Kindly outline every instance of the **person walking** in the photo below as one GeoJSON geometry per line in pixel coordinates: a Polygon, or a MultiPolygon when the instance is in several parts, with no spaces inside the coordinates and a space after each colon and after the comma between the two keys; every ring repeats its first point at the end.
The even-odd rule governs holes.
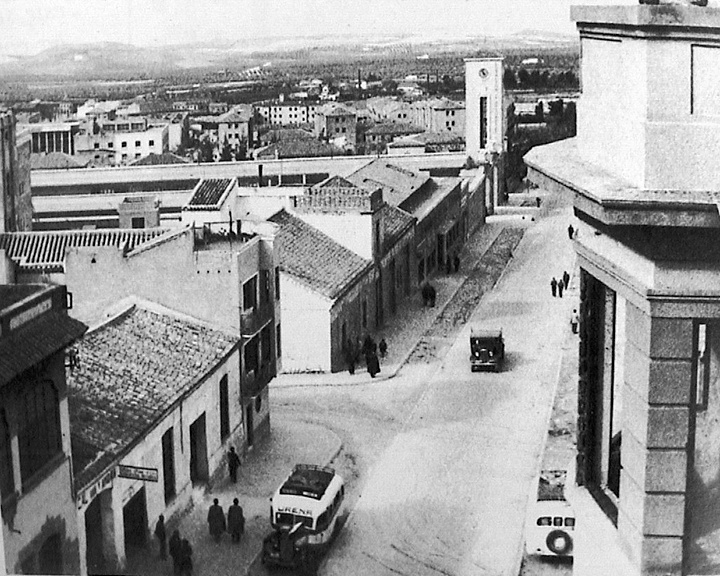
{"type": "Polygon", "coordinates": [[[225,515],[222,508],[219,504],[219,500],[216,498],[209,510],[207,519],[209,527],[209,532],[216,542],[219,542],[222,534],[226,528],[226,524],[225,515]]]}
{"type": "Polygon", "coordinates": [[[372,376],[370,377],[375,378],[376,374],[380,372],[379,360],[376,352],[373,349],[366,357],[367,372],[372,376]]]}
{"type": "Polygon", "coordinates": [[[192,547],[187,539],[182,539],[179,550],[179,572],[180,576],[191,576],[193,567],[192,556],[192,547]]]}
{"type": "Polygon", "coordinates": [[[454,267],[454,271],[455,273],[459,272],[461,261],[459,255],[455,254],[453,261],[454,267]]]}
{"type": "Polygon", "coordinates": [[[569,284],[570,278],[569,272],[565,271],[563,273],[562,281],[563,279],[564,288],[567,289],[569,284]]]}
{"type": "Polygon", "coordinates": [[[229,475],[232,483],[236,483],[237,479],[237,472],[241,462],[235,450],[235,446],[231,446],[229,451],[227,455],[227,459],[229,471],[229,475]]]}
{"type": "Polygon", "coordinates": [[[172,559],[173,563],[173,573],[177,576],[180,572],[181,548],[181,541],[179,531],[177,529],[173,531],[168,543],[169,553],[172,559]]]}
{"type": "Polygon", "coordinates": [[[344,347],[343,352],[348,367],[348,371],[352,376],[355,372],[356,354],[353,348],[353,344],[351,339],[347,339],[344,347]]]}
{"type": "Polygon", "coordinates": [[[579,321],[579,317],[576,309],[573,309],[573,310],[570,321],[571,327],[573,334],[577,334],[578,332],[579,321]]]}
{"type": "Polygon", "coordinates": [[[386,357],[388,348],[386,340],[383,337],[378,345],[380,356],[383,360],[386,357]]]}
{"type": "Polygon", "coordinates": [[[561,278],[561,280],[557,284],[558,297],[562,298],[563,294],[564,285],[561,278]]]}
{"type": "Polygon", "coordinates": [[[557,292],[558,282],[555,277],[553,277],[550,283],[551,287],[552,296],[555,297],[557,292]]]}
{"type": "Polygon", "coordinates": [[[166,545],[166,533],[164,521],[164,516],[160,515],[156,524],[154,532],[156,539],[157,537],[159,548],[159,556],[161,560],[165,560],[167,558],[166,545]]]}
{"type": "Polygon", "coordinates": [[[437,293],[435,288],[431,283],[429,286],[429,303],[430,307],[435,307],[437,293]]]}
{"type": "Polygon", "coordinates": [[[233,504],[229,507],[227,520],[228,528],[228,532],[230,533],[232,542],[240,542],[241,537],[244,532],[245,521],[242,507],[239,504],[238,498],[233,498],[233,504]]]}
{"type": "Polygon", "coordinates": [[[574,232],[574,228],[571,223],[568,227],[568,233],[569,239],[573,239],[574,232]]]}

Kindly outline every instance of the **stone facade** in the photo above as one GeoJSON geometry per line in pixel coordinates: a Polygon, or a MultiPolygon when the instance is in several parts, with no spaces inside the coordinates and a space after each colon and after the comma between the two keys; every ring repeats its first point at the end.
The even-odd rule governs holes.
{"type": "Polygon", "coordinates": [[[621,575],[679,575],[720,572],[720,555],[716,551],[720,513],[715,503],[720,463],[718,351],[720,324],[720,253],[720,218],[714,198],[719,182],[713,168],[705,168],[705,155],[718,146],[711,86],[716,86],[713,62],[720,62],[720,10],[678,4],[653,6],[577,7],[572,12],[581,33],[583,92],[579,105],[578,138],[537,148],[526,155],[530,178],[541,186],[572,195],[579,229],[575,245],[581,272],[577,484],[568,492],[577,516],[574,573],[583,576],[611,573],[621,575]]]}

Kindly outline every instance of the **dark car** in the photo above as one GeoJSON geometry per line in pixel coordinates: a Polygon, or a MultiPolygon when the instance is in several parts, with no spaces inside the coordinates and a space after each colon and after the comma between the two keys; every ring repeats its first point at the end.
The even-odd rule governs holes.
{"type": "Polygon", "coordinates": [[[501,370],[505,358],[504,341],[502,334],[502,330],[479,330],[471,329],[470,341],[471,355],[470,353],[471,371],[490,370],[497,372],[501,370]]]}
{"type": "Polygon", "coordinates": [[[263,565],[293,568],[297,568],[306,564],[308,559],[306,547],[298,545],[298,541],[304,534],[300,523],[290,527],[281,527],[267,535],[263,541],[263,547],[261,561],[263,565]]]}

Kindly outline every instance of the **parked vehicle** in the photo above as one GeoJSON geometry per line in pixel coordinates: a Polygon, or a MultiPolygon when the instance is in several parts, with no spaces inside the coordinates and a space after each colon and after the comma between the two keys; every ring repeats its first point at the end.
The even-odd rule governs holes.
{"type": "Polygon", "coordinates": [[[305,534],[301,523],[298,523],[291,527],[283,526],[273,531],[264,538],[261,561],[263,565],[290,568],[297,568],[306,565],[308,560],[308,548],[299,544],[299,540],[303,538],[305,534]]]}
{"type": "Polygon", "coordinates": [[[502,368],[505,355],[505,348],[502,330],[480,330],[472,328],[470,338],[470,346],[471,352],[470,357],[471,371],[479,371],[485,369],[492,370],[498,373],[502,368]]]}
{"type": "Polygon", "coordinates": [[[574,544],[573,538],[576,519],[572,506],[565,500],[564,490],[567,477],[567,470],[542,470],[538,481],[537,500],[530,506],[526,529],[526,550],[528,554],[550,557],[572,557],[574,544]]]}

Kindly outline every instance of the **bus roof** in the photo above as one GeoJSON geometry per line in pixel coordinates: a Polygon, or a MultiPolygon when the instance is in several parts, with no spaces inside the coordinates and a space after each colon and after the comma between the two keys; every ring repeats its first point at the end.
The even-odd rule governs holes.
{"type": "Polygon", "coordinates": [[[279,489],[279,493],[283,495],[295,495],[309,497],[320,501],[335,475],[335,470],[332,468],[306,464],[297,464],[290,475],[279,489]]]}
{"type": "Polygon", "coordinates": [[[476,329],[471,327],[471,337],[478,338],[502,338],[502,329],[476,329]]]}

